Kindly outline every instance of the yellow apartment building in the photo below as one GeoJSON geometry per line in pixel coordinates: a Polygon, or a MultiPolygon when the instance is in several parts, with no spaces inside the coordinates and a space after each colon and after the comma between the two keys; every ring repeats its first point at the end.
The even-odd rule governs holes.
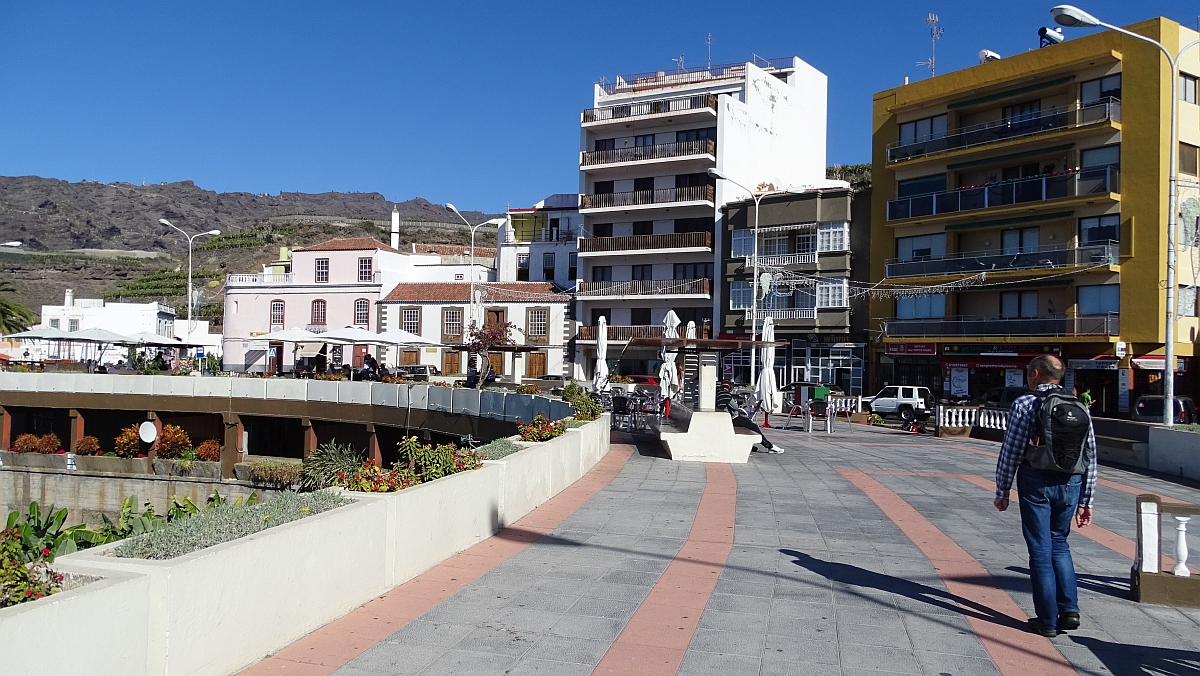
{"type": "MultiPolygon", "coordinates": [[[[1022,380],[1021,370],[1034,354],[1057,353],[1068,363],[1068,386],[1091,389],[1098,415],[1125,416],[1138,395],[1161,393],[1164,353],[1171,76],[1170,64],[1153,45],[1110,31],[1067,30],[1067,41],[876,93],[873,104],[871,280],[887,291],[871,301],[873,374],[876,385],[925,385],[946,399],[974,397],[1022,380]]],[[[1196,284],[1197,149],[1200,139],[1196,76],[1200,76],[1200,50],[1192,49],[1182,60],[1179,86],[1180,196],[1185,217],[1180,223],[1177,394],[1195,396],[1196,284]]],[[[1162,17],[1126,27],[1159,41],[1174,53],[1198,34],[1162,17]]]]}

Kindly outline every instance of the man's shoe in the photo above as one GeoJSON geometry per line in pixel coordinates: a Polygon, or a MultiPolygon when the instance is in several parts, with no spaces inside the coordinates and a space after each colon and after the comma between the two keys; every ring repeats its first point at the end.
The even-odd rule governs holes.
{"type": "Polygon", "coordinates": [[[1057,630],[1047,629],[1040,619],[1036,618],[1032,618],[1028,620],[1027,629],[1032,633],[1039,634],[1045,637],[1053,637],[1057,636],[1059,632],[1057,630]]]}
{"type": "Polygon", "coordinates": [[[772,454],[783,454],[785,451],[785,449],[777,445],[772,446],[768,452],[772,454]]]}
{"type": "Polygon", "coordinates": [[[1077,630],[1080,626],[1080,614],[1077,612],[1065,612],[1058,615],[1058,628],[1063,631],[1072,630],[1077,630]]]}

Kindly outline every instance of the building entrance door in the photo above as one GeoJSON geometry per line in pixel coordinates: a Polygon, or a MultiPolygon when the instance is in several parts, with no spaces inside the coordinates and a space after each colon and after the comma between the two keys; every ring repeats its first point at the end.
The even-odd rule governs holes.
{"type": "Polygon", "coordinates": [[[455,350],[448,350],[443,352],[442,367],[442,375],[449,375],[462,373],[461,364],[461,353],[455,350]]]}
{"type": "Polygon", "coordinates": [[[525,377],[530,378],[539,378],[547,374],[547,354],[544,352],[534,352],[526,354],[526,372],[525,377]]]}

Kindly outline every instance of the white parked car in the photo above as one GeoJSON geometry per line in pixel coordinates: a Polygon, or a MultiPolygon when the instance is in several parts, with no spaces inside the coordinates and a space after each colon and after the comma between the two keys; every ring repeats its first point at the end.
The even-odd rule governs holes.
{"type": "Polygon", "coordinates": [[[864,409],[882,416],[895,416],[907,422],[915,419],[926,420],[933,414],[935,406],[934,400],[928,388],[912,386],[888,386],[872,397],[863,397],[864,409]]]}

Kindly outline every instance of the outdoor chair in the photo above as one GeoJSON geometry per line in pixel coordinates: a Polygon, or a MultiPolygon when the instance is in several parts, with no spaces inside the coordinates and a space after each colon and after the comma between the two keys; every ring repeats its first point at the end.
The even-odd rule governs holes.
{"type": "Polygon", "coordinates": [[[807,432],[811,434],[816,420],[823,421],[825,433],[832,433],[832,428],[833,420],[836,415],[836,411],[832,410],[827,400],[810,400],[807,407],[808,411],[808,415],[807,432]]]}
{"type": "Polygon", "coordinates": [[[620,429],[623,425],[629,432],[632,429],[633,417],[630,407],[628,397],[623,397],[613,396],[611,399],[611,429],[620,429]]]}
{"type": "Polygon", "coordinates": [[[796,402],[794,394],[785,394],[784,401],[784,408],[787,412],[787,417],[782,429],[790,429],[790,422],[794,416],[803,423],[806,416],[806,412],[805,407],[801,404],[796,402]]]}

